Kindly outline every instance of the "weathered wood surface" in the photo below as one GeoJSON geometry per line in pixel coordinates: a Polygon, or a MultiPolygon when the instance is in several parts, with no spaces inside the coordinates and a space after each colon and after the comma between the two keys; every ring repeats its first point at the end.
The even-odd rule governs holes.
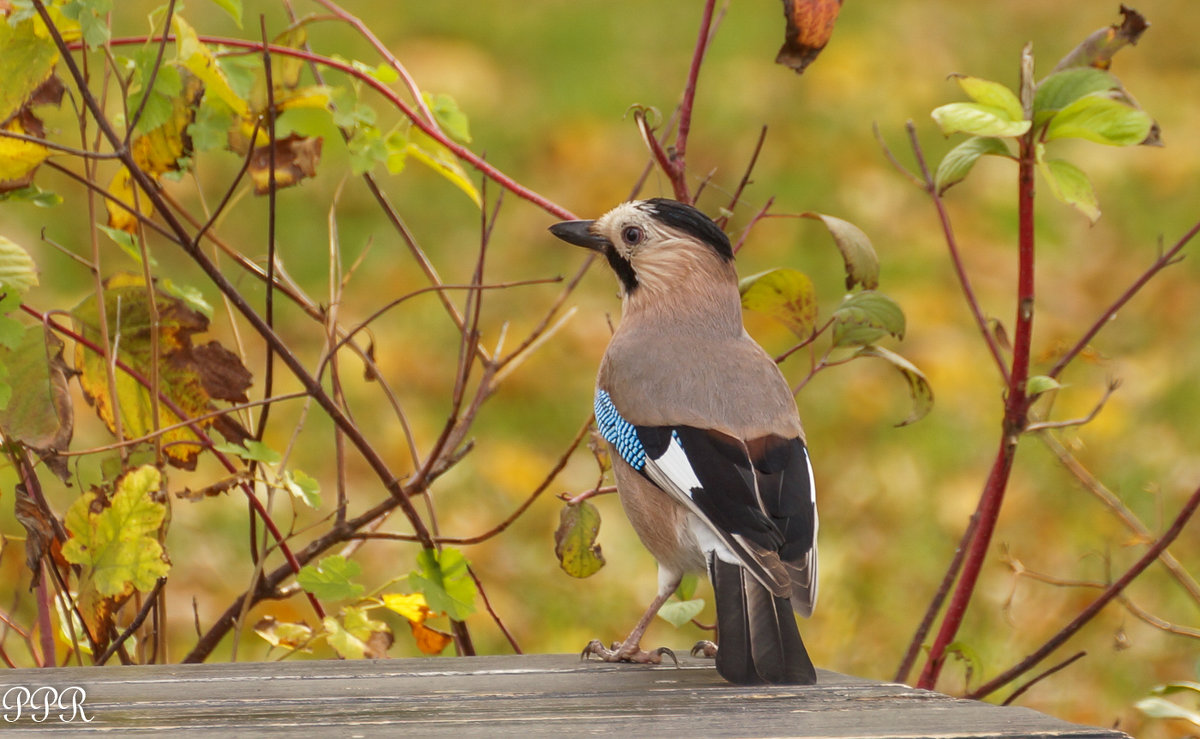
{"type": "Polygon", "coordinates": [[[122,736],[158,732],[196,736],[253,736],[285,733],[292,736],[487,736],[510,735],[563,736],[611,733],[618,736],[867,737],[1069,737],[1074,739],[1126,737],[1120,732],[1074,725],[1025,708],[996,706],[820,670],[818,686],[738,688],[721,681],[708,661],[683,659],[680,668],[587,663],[572,654],[365,661],[321,661],[19,670],[0,671],[0,693],[12,704],[21,690],[47,685],[64,694],[70,686],[86,691],[83,709],[92,722],[59,720],[57,708],[41,723],[32,720],[28,706],[16,722],[9,706],[0,722],[0,733],[37,732],[48,734],[104,732],[122,736]]]}

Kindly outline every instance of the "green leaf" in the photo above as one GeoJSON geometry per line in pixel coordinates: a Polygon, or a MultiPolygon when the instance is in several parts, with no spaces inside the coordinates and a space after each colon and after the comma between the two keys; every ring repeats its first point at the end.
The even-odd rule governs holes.
{"type": "Polygon", "coordinates": [[[916,422],[929,413],[933,406],[934,399],[932,389],[923,373],[914,365],[902,356],[878,346],[864,346],[856,352],[856,357],[862,356],[879,358],[885,360],[900,372],[908,384],[913,403],[912,411],[906,419],[900,422],[897,426],[904,426],[916,422]]]}
{"type": "Polygon", "coordinates": [[[782,322],[801,339],[807,339],[815,329],[818,309],[815,291],[811,279],[800,271],[788,268],[776,268],[743,279],[738,283],[743,308],[766,314],[782,322]]]}
{"type": "Polygon", "coordinates": [[[364,640],[354,635],[335,618],[330,616],[323,619],[322,624],[329,645],[336,651],[338,655],[346,659],[364,659],[367,650],[367,646],[364,640]]]}
{"type": "Polygon", "coordinates": [[[555,553],[559,560],[561,568],[572,577],[585,578],[594,574],[606,564],[600,547],[596,542],[601,519],[598,509],[587,501],[582,501],[577,504],[564,506],[560,512],[560,522],[555,534],[555,553]]]}
{"type": "Polygon", "coordinates": [[[35,263],[27,251],[7,237],[0,236],[0,292],[22,295],[30,289],[38,284],[37,268],[35,263]]]}
{"type": "Polygon", "coordinates": [[[194,152],[198,153],[225,148],[229,141],[229,130],[234,124],[234,114],[225,104],[215,105],[206,98],[197,109],[195,118],[188,126],[186,130],[188,135],[191,139],[194,152]]]}
{"type": "MultiPolygon", "coordinates": [[[[0,350],[0,367],[4,368],[4,381],[14,393],[0,408],[0,431],[6,440],[19,442],[44,454],[67,450],[72,437],[74,417],[68,370],[63,358],[64,343],[54,333],[38,325],[22,329],[19,337],[6,335],[0,350]]],[[[65,464],[50,463],[56,473],[66,473],[65,464]]],[[[3,316],[4,326],[21,325],[12,319],[3,316]]]]}
{"type": "Polygon", "coordinates": [[[362,595],[365,589],[363,585],[351,581],[361,573],[361,565],[340,555],[331,555],[320,560],[316,566],[310,565],[303,566],[295,578],[300,587],[319,599],[333,601],[354,599],[362,595]]]}
{"type": "Polygon", "coordinates": [[[239,29],[242,28],[243,8],[242,0],[212,0],[215,4],[227,13],[234,21],[239,29]]]}
{"type": "Polygon", "coordinates": [[[442,130],[452,138],[462,143],[469,144],[472,140],[469,129],[469,123],[466,114],[462,112],[454,98],[444,93],[433,94],[423,91],[422,96],[442,130]]]}
{"type": "Polygon", "coordinates": [[[1137,708],[1148,716],[1161,719],[1176,719],[1188,721],[1200,728],[1200,712],[1191,710],[1160,697],[1150,697],[1139,701],[1135,704],[1137,708]]]}
{"type": "Polygon", "coordinates": [[[178,284],[169,278],[162,278],[159,283],[160,289],[165,293],[180,300],[190,308],[200,313],[211,320],[213,313],[213,308],[204,298],[202,292],[197,288],[191,286],[178,284]]]}
{"type": "Polygon", "coordinates": [[[903,338],[906,326],[904,313],[897,303],[886,295],[873,291],[867,290],[847,296],[833,314],[833,342],[835,346],[868,345],[889,334],[899,339],[903,338]]]}
{"type": "Polygon", "coordinates": [[[1001,139],[992,137],[972,137],[952,149],[944,156],[937,169],[935,176],[935,184],[939,195],[965,178],[981,156],[992,155],[1012,158],[1008,148],[1001,139]]]}
{"type": "Polygon", "coordinates": [[[112,8],[112,0],[72,0],[62,5],[61,9],[64,16],[78,22],[85,42],[89,48],[96,48],[104,45],[110,39],[110,31],[105,21],[105,16],[112,8]]]}
{"type": "Polygon", "coordinates": [[[1081,138],[1101,144],[1116,146],[1127,146],[1139,144],[1150,134],[1153,122],[1149,115],[1104,92],[1085,95],[1066,106],[1053,117],[1048,124],[1045,137],[1046,141],[1063,138],[1081,138]]]}
{"type": "Polygon", "coordinates": [[[20,346],[26,335],[26,326],[19,321],[5,315],[0,315],[0,348],[14,350],[20,346]]]}
{"type": "Polygon", "coordinates": [[[1031,121],[1015,119],[1003,108],[975,103],[965,103],[959,102],[941,106],[933,110],[931,114],[946,135],[959,132],[988,137],[1014,137],[1024,134],[1031,127],[1031,121]]]}
{"type": "Polygon", "coordinates": [[[1019,99],[1015,93],[1007,87],[999,83],[971,76],[955,75],[956,80],[965,92],[974,102],[1003,110],[1011,120],[1016,121],[1022,120],[1024,116],[1023,108],[1019,99]]]}
{"type": "Polygon", "coordinates": [[[1093,224],[1097,221],[1101,213],[1094,190],[1086,174],[1076,166],[1062,159],[1045,159],[1038,157],[1038,168],[1046,181],[1053,196],[1058,200],[1074,207],[1088,217],[1093,224]]]}
{"type": "Polygon", "coordinates": [[[861,285],[864,289],[871,290],[878,286],[879,265],[877,255],[870,240],[863,231],[850,222],[831,216],[814,212],[805,212],[800,216],[821,221],[827,228],[843,257],[846,275],[846,289],[852,289],[855,284],[861,285]]]}
{"type": "Polygon", "coordinates": [[[1027,378],[1025,386],[1025,390],[1028,397],[1033,397],[1051,390],[1059,389],[1061,385],[1058,381],[1051,377],[1043,375],[1038,375],[1027,378]]]}
{"type": "MultiPolygon", "coordinates": [[[[99,225],[100,230],[104,232],[113,242],[119,246],[124,253],[140,266],[142,263],[142,255],[140,250],[134,240],[133,235],[124,230],[103,225],[99,225]]],[[[148,254],[151,267],[157,266],[157,262],[152,255],[148,254]]]]}
{"type": "MultiPolygon", "coordinates": [[[[371,171],[377,164],[388,162],[391,171],[390,160],[393,153],[389,147],[390,136],[386,142],[376,127],[368,125],[361,125],[356,128],[347,145],[350,156],[351,169],[355,175],[361,175],[371,171]]],[[[407,146],[407,140],[399,146],[402,153],[407,146]]]]}
{"type": "Polygon", "coordinates": [[[687,624],[701,612],[705,605],[705,601],[701,599],[694,599],[681,601],[669,601],[660,608],[657,615],[678,628],[687,624]]]}
{"type": "Polygon", "coordinates": [[[1106,71],[1090,67],[1078,67],[1066,69],[1051,75],[1039,82],[1036,88],[1033,103],[1035,125],[1041,126],[1051,116],[1082,97],[1091,93],[1120,89],[1120,84],[1116,78],[1106,71]]]}
{"type": "Polygon", "coordinates": [[[681,577],[680,583],[676,590],[676,596],[681,600],[692,600],[699,582],[699,577],[694,573],[687,573],[681,577]]]}
{"type": "Polygon", "coordinates": [[[247,439],[242,445],[226,442],[213,445],[214,450],[234,455],[246,460],[269,464],[278,464],[282,459],[282,455],[262,442],[252,439],[247,439]]]}
{"type": "Polygon", "coordinates": [[[62,197],[54,192],[43,190],[35,184],[1,193],[0,194],[0,202],[27,202],[39,207],[51,207],[62,203],[62,197]]]}
{"type": "Polygon", "coordinates": [[[468,570],[466,560],[460,551],[446,547],[441,552],[431,549],[422,550],[417,559],[419,570],[409,574],[410,587],[424,594],[431,610],[445,612],[451,619],[461,621],[475,611],[474,601],[477,593],[477,588],[468,570]]]}
{"type": "Polygon", "coordinates": [[[370,637],[372,633],[389,630],[387,624],[383,621],[371,618],[367,607],[357,606],[350,606],[342,610],[342,622],[347,631],[364,641],[370,637]]]}
{"type": "Polygon", "coordinates": [[[1183,692],[1192,693],[1190,692],[1200,693],[1200,682],[1190,681],[1173,681],[1168,683],[1154,687],[1151,692],[1156,695],[1165,695],[1183,692]]]}
{"type": "Polygon", "coordinates": [[[154,500],[153,495],[161,486],[161,473],[155,467],[147,465],[132,470],[122,477],[107,505],[98,512],[91,511],[98,495],[94,492],[88,492],[79,497],[69,508],[64,520],[65,525],[72,536],[62,547],[63,557],[69,562],[87,568],[89,578],[100,595],[109,597],[127,593],[131,587],[144,592],[153,588],[158,578],[167,574],[171,566],[163,558],[163,549],[155,536],[165,517],[165,505],[154,500]]]}
{"type": "Polygon", "coordinates": [[[316,510],[321,506],[320,487],[318,481],[300,470],[293,470],[285,474],[284,479],[285,486],[295,499],[301,500],[307,506],[316,510]]]}

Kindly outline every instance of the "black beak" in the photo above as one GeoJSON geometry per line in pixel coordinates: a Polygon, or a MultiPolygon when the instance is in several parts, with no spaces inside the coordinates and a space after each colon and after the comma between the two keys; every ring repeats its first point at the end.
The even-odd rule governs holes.
{"type": "Polygon", "coordinates": [[[602,252],[610,245],[608,240],[591,232],[590,228],[595,221],[589,220],[575,220],[559,222],[549,227],[549,231],[558,238],[569,243],[592,250],[602,252]]]}

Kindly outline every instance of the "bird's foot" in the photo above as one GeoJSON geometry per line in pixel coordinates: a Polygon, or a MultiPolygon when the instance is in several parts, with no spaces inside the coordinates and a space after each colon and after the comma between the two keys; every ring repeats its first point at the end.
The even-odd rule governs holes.
{"type": "Polygon", "coordinates": [[[700,640],[692,648],[690,652],[692,656],[698,656],[708,658],[714,658],[718,650],[718,646],[710,640],[700,640]]]}
{"type": "Polygon", "coordinates": [[[594,655],[606,662],[629,662],[643,664],[661,664],[663,655],[669,656],[678,668],[679,664],[672,650],[663,647],[650,651],[642,650],[638,644],[615,643],[608,649],[598,640],[591,640],[584,649],[581,655],[581,659],[589,659],[594,655]]]}

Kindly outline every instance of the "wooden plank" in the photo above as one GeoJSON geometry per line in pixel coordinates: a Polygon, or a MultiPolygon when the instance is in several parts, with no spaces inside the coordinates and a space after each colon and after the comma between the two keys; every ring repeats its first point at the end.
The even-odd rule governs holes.
{"type": "Polygon", "coordinates": [[[1075,725],[1024,708],[996,706],[820,670],[817,686],[736,687],[719,679],[709,661],[681,658],[681,667],[624,665],[583,662],[572,654],[365,661],[322,661],[10,670],[0,673],[0,695],[7,699],[0,725],[3,733],[36,732],[51,736],[103,731],[123,735],[168,731],[197,736],[245,736],[262,734],[372,736],[411,733],[418,736],[575,735],[605,733],[632,736],[907,738],[1057,737],[1111,739],[1127,736],[1119,732],[1075,725]],[[70,686],[86,692],[82,708],[92,722],[59,720],[57,707],[42,722],[34,722],[28,705],[16,721],[14,703],[22,687],[50,686],[65,695],[70,686]]]}

